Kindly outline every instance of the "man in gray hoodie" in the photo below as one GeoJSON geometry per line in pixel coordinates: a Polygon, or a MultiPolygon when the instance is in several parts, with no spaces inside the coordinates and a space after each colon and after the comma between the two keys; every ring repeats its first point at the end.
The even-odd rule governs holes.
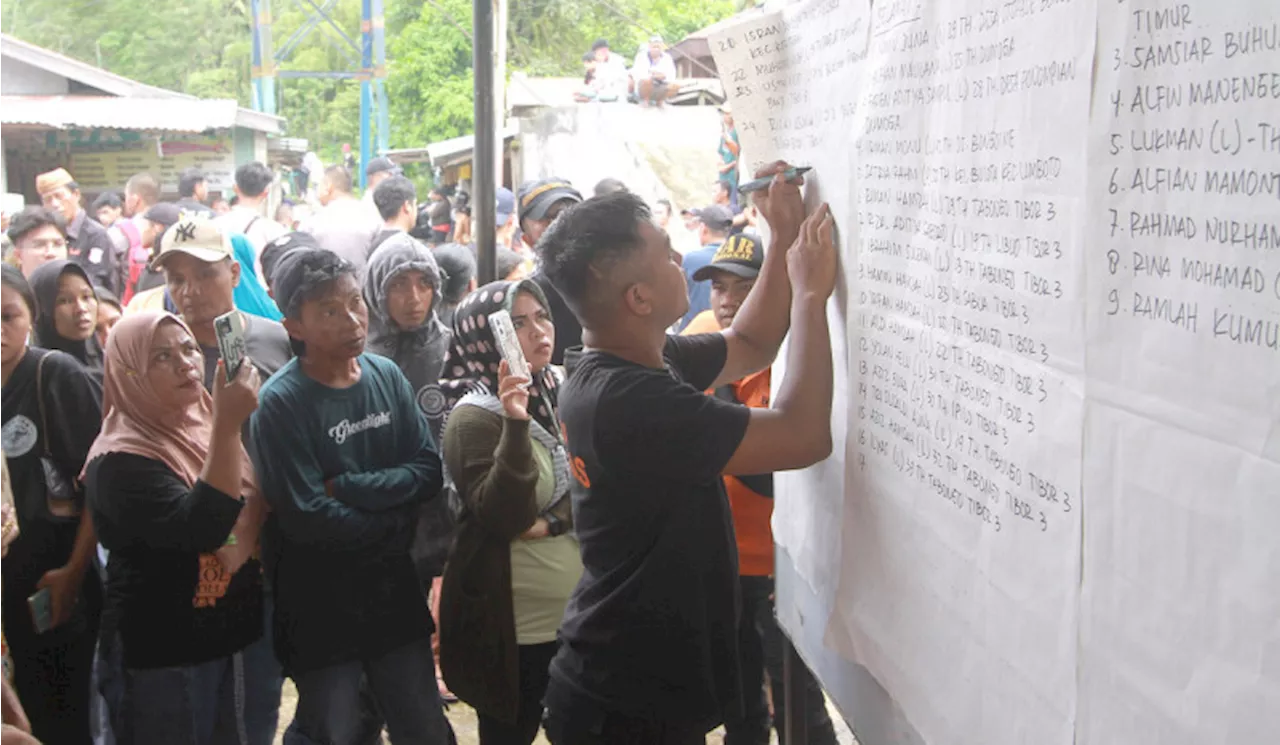
{"type": "MultiPolygon", "coordinates": [[[[371,255],[364,278],[363,293],[369,316],[366,350],[392,359],[409,380],[416,401],[426,417],[434,439],[439,442],[447,405],[438,385],[452,334],[438,318],[436,310],[441,298],[441,273],[430,249],[407,233],[397,233],[385,239],[371,255]]],[[[442,573],[453,526],[446,500],[436,499],[424,504],[412,553],[421,578],[425,581],[442,573]]]]}

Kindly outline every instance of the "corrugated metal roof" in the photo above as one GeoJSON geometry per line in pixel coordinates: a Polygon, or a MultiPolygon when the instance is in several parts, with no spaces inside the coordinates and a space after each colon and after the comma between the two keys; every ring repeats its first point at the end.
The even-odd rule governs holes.
{"type": "Polygon", "coordinates": [[[29,43],[7,34],[0,34],[0,56],[8,57],[45,70],[116,96],[197,100],[191,96],[173,91],[144,84],[47,49],[29,43]]]}
{"type": "Polygon", "coordinates": [[[185,98],[173,100],[107,96],[0,96],[0,123],[38,125],[61,129],[70,128],[105,128],[186,132],[202,132],[209,129],[228,129],[238,125],[275,133],[281,131],[281,119],[256,112],[242,111],[234,100],[185,98]]]}
{"type": "Polygon", "coordinates": [[[35,124],[61,128],[69,126],[162,130],[169,131],[198,132],[210,128],[243,127],[272,134],[281,134],[285,128],[283,118],[239,107],[234,100],[204,99],[138,82],[0,32],[0,56],[18,61],[102,91],[110,96],[0,96],[0,122],[8,124],[35,124]]]}
{"type": "MultiPolygon", "coordinates": [[[[433,166],[444,167],[466,161],[471,159],[474,146],[474,134],[469,134],[430,144],[425,148],[433,166]]],[[[509,124],[503,128],[502,134],[504,141],[515,137],[518,133],[518,129],[514,124],[509,124]]],[[[394,159],[394,151],[387,154],[394,159]]]]}

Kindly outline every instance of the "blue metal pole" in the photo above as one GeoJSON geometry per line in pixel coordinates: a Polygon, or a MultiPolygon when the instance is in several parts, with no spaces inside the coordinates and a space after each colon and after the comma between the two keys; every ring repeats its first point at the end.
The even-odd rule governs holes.
{"type": "Polygon", "coordinates": [[[251,0],[252,48],[251,52],[252,106],[255,110],[271,114],[276,114],[275,81],[275,60],[271,50],[271,17],[269,0],[251,0]]]}
{"type": "Polygon", "coordinates": [[[389,140],[390,131],[389,116],[389,103],[386,92],[385,81],[387,73],[386,66],[386,54],[384,0],[370,0],[372,13],[373,72],[375,85],[377,146],[376,150],[379,156],[385,154],[390,147],[389,140]]]}
{"type": "Polygon", "coordinates": [[[372,0],[362,0],[362,22],[361,26],[362,38],[362,60],[360,138],[359,183],[362,190],[367,186],[366,168],[370,159],[372,144],[371,118],[373,105],[372,96],[373,51],[372,28],[372,0]]]}

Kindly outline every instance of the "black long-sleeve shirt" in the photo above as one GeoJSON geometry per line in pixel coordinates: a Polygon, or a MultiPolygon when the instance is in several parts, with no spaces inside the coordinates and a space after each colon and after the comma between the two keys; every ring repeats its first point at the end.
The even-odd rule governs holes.
{"type": "Polygon", "coordinates": [[[232,576],[219,563],[214,553],[223,546],[239,515],[244,502],[200,481],[189,487],[165,463],[135,454],[109,453],[92,460],[86,474],[87,494],[100,541],[110,552],[103,627],[119,631],[126,667],[133,669],[193,665],[233,654],[260,638],[262,631],[262,571],[259,561],[251,559],[232,576]]]}
{"type": "Polygon", "coordinates": [[[289,674],[379,656],[431,633],[431,620],[409,552],[421,503],[438,495],[442,481],[441,464],[425,418],[403,373],[389,360],[371,353],[359,356],[362,378],[346,389],[331,389],[307,377],[296,359],[283,366],[261,389],[259,407],[251,419],[250,445],[261,488],[272,509],[265,531],[274,600],[274,629],[277,654],[289,674]]]}

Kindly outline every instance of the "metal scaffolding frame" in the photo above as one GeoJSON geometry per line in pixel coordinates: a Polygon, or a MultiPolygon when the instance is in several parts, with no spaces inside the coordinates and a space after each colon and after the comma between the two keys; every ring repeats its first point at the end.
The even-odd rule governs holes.
{"type": "Polygon", "coordinates": [[[288,37],[279,50],[273,50],[270,0],[250,0],[252,41],[252,109],[270,114],[276,114],[276,80],[307,78],[342,80],[357,79],[361,84],[360,133],[359,185],[366,187],[365,169],[370,159],[389,150],[389,110],[385,84],[386,68],[384,0],[362,0],[362,16],[359,43],[340,27],[331,14],[338,0],[291,0],[306,16],[304,23],[288,37]],[[328,71],[279,70],[278,65],[286,60],[302,41],[323,23],[335,31],[342,42],[334,42],[349,64],[348,70],[328,71]]]}

